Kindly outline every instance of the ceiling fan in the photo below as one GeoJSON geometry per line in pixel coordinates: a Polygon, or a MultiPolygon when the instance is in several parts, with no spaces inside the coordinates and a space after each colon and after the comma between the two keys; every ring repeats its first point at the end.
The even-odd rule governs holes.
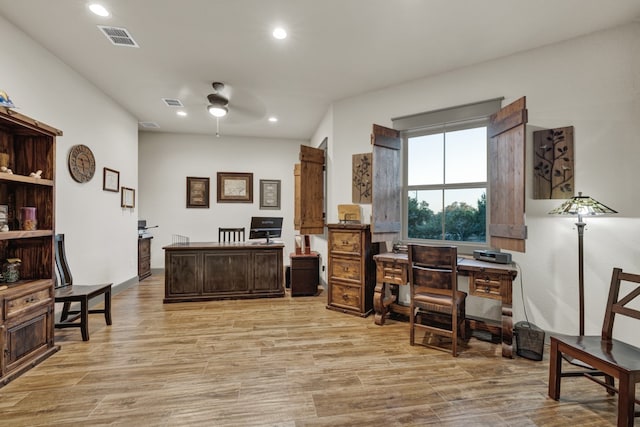
{"type": "Polygon", "coordinates": [[[218,82],[213,82],[212,85],[215,92],[208,95],[207,96],[209,103],[207,107],[208,112],[212,115],[217,118],[224,117],[228,112],[228,107],[229,101],[226,97],[221,94],[225,87],[224,83],[218,82]]]}
{"type": "Polygon", "coordinates": [[[207,95],[208,104],[206,109],[210,114],[218,119],[223,117],[231,122],[242,123],[259,120],[266,116],[266,109],[263,103],[255,96],[246,91],[232,87],[221,82],[213,82],[212,85],[214,92],[207,95]]]}

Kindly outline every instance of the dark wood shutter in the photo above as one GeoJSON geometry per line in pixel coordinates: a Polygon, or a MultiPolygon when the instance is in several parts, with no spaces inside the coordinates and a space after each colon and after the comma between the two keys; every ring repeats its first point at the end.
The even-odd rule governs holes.
{"type": "Polygon", "coordinates": [[[525,139],[527,118],[526,97],[522,97],[491,116],[488,129],[489,143],[489,193],[490,215],[489,233],[491,247],[521,252],[525,252],[526,227],[525,222],[525,139]]]}
{"type": "MultiPolygon", "coordinates": [[[[324,150],[301,145],[300,150],[299,186],[296,190],[296,201],[299,196],[299,211],[297,206],[295,209],[294,215],[299,212],[299,231],[302,235],[311,234],[324,234],[324,227],[325,223],[324,212],[324,176],[325,154],[324,150]]],[[[296,185],[299,179],[296,175],[296,185]]],[[[296,222],[296,218],[294,218],[294,227],[296,222]]]]}
{"type": "Polygon", "coordinates": [[[401,199],[402,195],[401,170],[401,140],[399,131],[374,124],[372,136],[373,155],[372,166],[373,173],[372,198],[372,217],[371,222],[372,242],[383,242],[396,240],[400,239],[401,223],[401,199]]]}

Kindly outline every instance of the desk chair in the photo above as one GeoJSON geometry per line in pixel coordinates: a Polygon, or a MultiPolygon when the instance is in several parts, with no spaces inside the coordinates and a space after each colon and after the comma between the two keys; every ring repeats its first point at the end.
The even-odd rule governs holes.
{"type": "Polygon", "coordinates": [[[59,321],[55,323],[55,328],[80,328],[83,341],[89,341],[88,320],[88,314],[100,313],[104,315],[107,326],[112,324],[111,313],[111,283],[95,285],[73,285],[73,279],[66,258],[64,243],[64,234],[59,234],[55,236],[55,261],[60,280],[56,280],[55,293],[55,303],[62,303],[63,307],[59,321]],[[90,300],[100,295],[104,295],[104,309],[89,309],[89,304],[90,300]],[[71,310],[71,303],[79,303],[79,309],[71,310]]]}
{"type": "Polygon", "coordinates": [[[458,355],[457,351],[458,337],[466,340],[466,324],[465,311],[466,293],[458,290],[457,273],[457,247],[446,246],[408,245],[409,276],[410,290],[410,344],[415,345],[415,332],[417,328],[425,331],[425,336],[420,344],[429,346],[427,342],[428,334],[447,337],[451,339],[451,350],[454,357],[458,355]]]}
{"type": "Polygon", "coordinates": [[[219,227],[219,233],[218,242],[245,242],[245,228],[225,228],[219,227]]]}
{"type": "Polygon", "coordinates": [[[635,397],[636,384],[640,381],[640,348],[612,338],[615,315],[626,316],[640,320],[640,310],[626,306],[640,295],[640,275],[626,273],[614,267],[612,276],[601,336],[573,336],[551,335],[550,341],[549,388],[548,395],[555,400],[559,400],[561,379],[565,377],[583,376],[605,387],[609,395],[618,394],[618,405],[617,426],[634,426],[634,416],[640,415],[635,410],[635,403],[640,403],[635,397]],[[572,371],[562,372],[562,364],[563,356],[573,364],[589,368],[585,371],[572,371]],[[632,290],[620,299],[621,282],[629,282],[633,284],[632,290]],[[614,377],[619,380],[618,388],[614,384],[614,377]],[[595,377],[604,375],[604,381],[595,377]]]}

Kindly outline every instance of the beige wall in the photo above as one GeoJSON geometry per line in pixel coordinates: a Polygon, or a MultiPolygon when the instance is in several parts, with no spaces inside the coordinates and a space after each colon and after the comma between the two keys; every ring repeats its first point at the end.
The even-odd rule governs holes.
{"type": "Polygon", "coordinates": [[[191,241],[218,241],[218,227],[246,227],[247,239],[251,216],[283,216],[283,235],[281,239],[285,244],[285,264],[288,264],[288,254],[294,251],[293,206],[293,165],[298,161],[300,146],[306,141],[251,138],[187,134],[177,134],[141,132],[139,152],[140,198],[140,219],[146,219],[149,225],[160,225],[157,229],[150,230],[153,234],[151,268],[164,268],[164,255],[162,247],[172,243],[172,234],[188,236],[191,241]],[[253,203],[216,203],[216,172],[242,172],[253,173],[253,203]],[[186,176],[210,177],[210,208],[186,209],[186,176]],[[281,180],[281,210],[259,209],[259,179],[281,180]]]}

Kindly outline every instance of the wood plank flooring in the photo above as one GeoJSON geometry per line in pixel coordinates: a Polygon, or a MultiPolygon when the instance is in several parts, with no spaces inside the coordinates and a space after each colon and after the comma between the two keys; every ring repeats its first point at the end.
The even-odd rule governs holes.
{"type": "Polygon", "coordinates": [[[472,338],[456,358],[443,351],[420,346],[410,347],[407,323],[390,320],[382,327],[374,325],[373,317],[362,318],[326,309],[326,293],[313,297],[221,301],[162,304],[164,276],[156,274],[113,297],[113,326],[105,326],[103,316],[91,315],[90,342],[83,342],[77,329],[56,330],[56,341],[63,349],[0,390],[0,426],[90,426],[115,425],[138,426],[493,426],[615,426],[617,402],[599,386],[582,378],[564,379],[561,402],[547,398],[548,353],[541,363],[522,358],[508,359],[500,357],[500,346],[472,338]]]}

